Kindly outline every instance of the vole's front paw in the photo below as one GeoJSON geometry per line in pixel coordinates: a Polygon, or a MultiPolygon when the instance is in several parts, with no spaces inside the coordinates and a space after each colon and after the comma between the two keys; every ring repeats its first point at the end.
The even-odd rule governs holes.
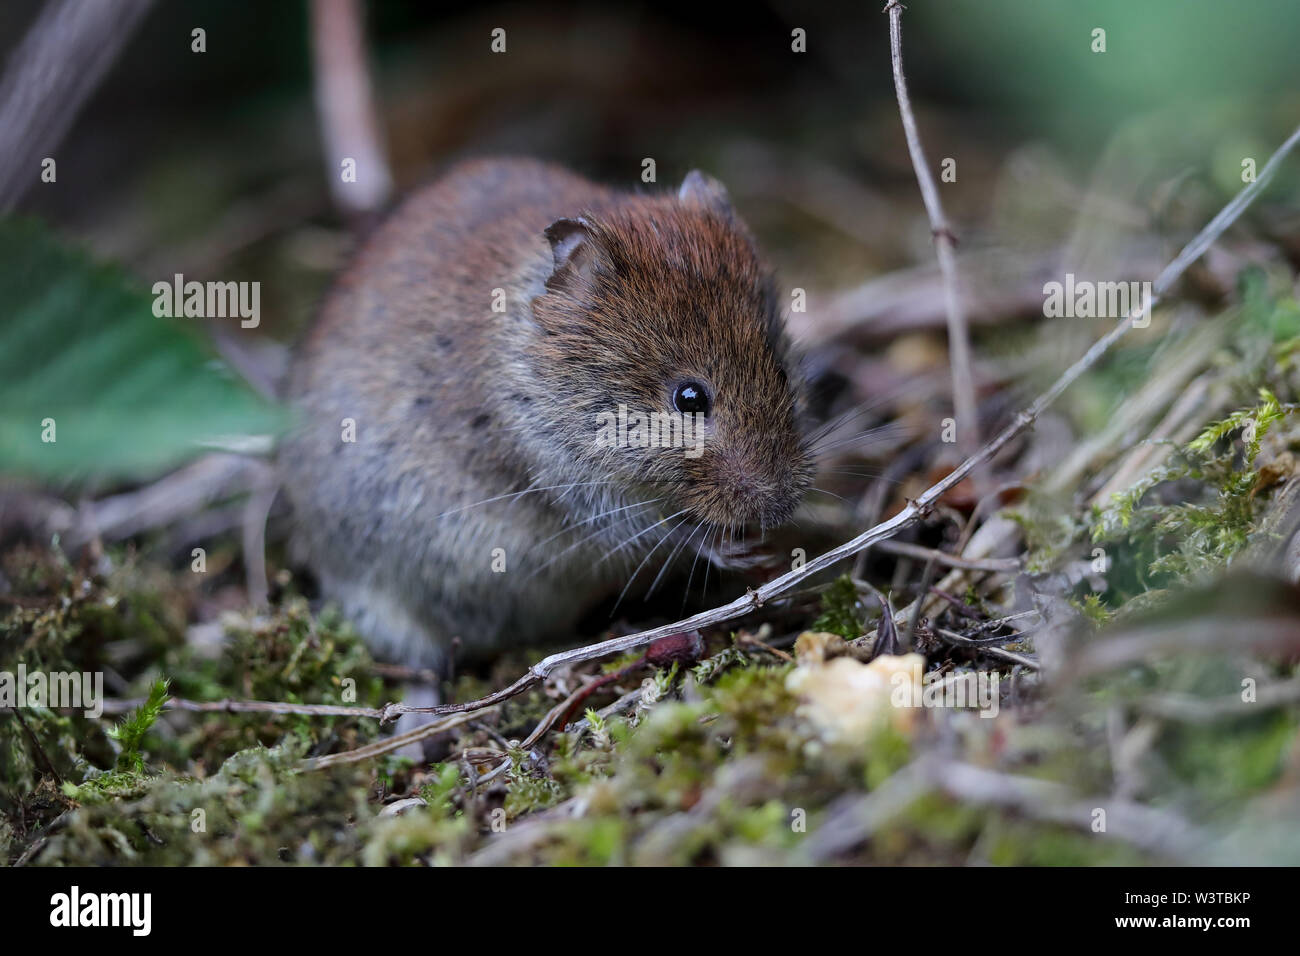
{"type": "Polygon", "coordinates": [[[706,553],[710,560],[718,567],[730,570],[747,571],[761,569],[768,570],[776,568],[781,562],[778,555],[766,545],[759,541],[731,540],[725,538],[715,544],[711,544],[706,553]]]}

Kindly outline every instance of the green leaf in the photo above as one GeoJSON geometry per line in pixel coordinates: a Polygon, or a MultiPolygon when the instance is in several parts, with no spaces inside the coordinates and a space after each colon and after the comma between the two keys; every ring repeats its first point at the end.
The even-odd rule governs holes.
{"type": "Polygon", "coordinates": [[[139,477],[158,472],[215,447],[231,447],[281,430],[285,411],[262,398],[217,358],[197,327],[153,315],[153,299],[144,286],[116,266],[94,262],[81,251],[65,246],[37,221],[0,219],[0,471],[56,480],[139,477]]]}

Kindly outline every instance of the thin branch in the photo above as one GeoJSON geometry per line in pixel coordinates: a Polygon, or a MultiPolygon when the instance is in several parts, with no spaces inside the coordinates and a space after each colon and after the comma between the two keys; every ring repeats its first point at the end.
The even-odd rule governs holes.
{"type": "Polygon", "coordinates": [[[9,707],[8,709],[15,717],[31,742],[37,762],[43,765],[46,770],[54,779],[56,783],[62,786],[63,779],[48,756],[39,739],[29,726],[23,716],[19,707],[9,707]]]}
{"type": "Polygon", "coordinates": [[[51,156],[131,36],[153,0],[118,0],[112,3],[86,3],[81,0],[58,0],[45,5],[19,46],[11,53],[0,87],[0,214],[15,207],[28,189],[40,179],[40,160],[51,156]]]}
{"type": "MultiPolygon", "coordinates": [[[[384,721],[391,720],[395,715],[393,703],[381,708],[319,704],[295,704],[272,701],[246,700],[226,700],[210,702],[201,702],[173,697],[164,702],[163,709],[202,713],[268,713],[285,715],[366,717],[384,721]]],[[[304,760],[298,769],[315,770],[346,763],[358,762],[388,753],[481,717],[484,709],[475,712],[458,714],[422,725],[402,734],[393,736],[345,752],[304,760]]],[[[141,699],[108,699],[103,701],[103,714],[126,713],[137,709],[145,700],[141,699]]]]}
{"type": "MultiPolygon", "coordinates": [[[[874,276],[852,287],[815,294],[810,290],[807,311],[790,313],[786,325],[802,348],[810,350],[834,341],[861,343],[889,342],[909,333],[943,329],[947,324],[942,276],[936,261],[874,276]]],[[[967,248],[962,257],[960,296],[968,327],[996,326],[1042,315],[1043,284],[1055,276],[1062,253],[1056,249],[1027,260],[1023,254],[995,248],[978,250],[967,248]]],[[[1150,275],[1167,261],[1163,253],[1156,259],[1144,250],[1128,255],[1123,272],[1115,277],[1126,281],[1150,275]]]]}
{"type": "Polygon", "coordinates": [[[598,677],[579,687],[550,710],[536,726],[532,732],[519,744],[520,748],[526,751],[539,741],[557,722],[566,721],[575,705],[599,689],[624,677],[633,669],[644,664],[644,657],[616,673],[598,677]]]}
{"type": "MultiPolygon", "coordinates": [[[[98,536],[106,541],[117,541],[172,524],[206,507],[264,485],[272,479],[272,470],[266,462],[246,456],[226,453],[206,455],[146,486],[88,503],[76,517],[76,523],[66,528],[65,539],[74,548],[98,536]]],[[[56,525],[50,530],[63,530],[56,525]]]]}
{"type": "Polygon", "coordinates": [[[1156,695],[1135,701],[1137,708],[1146,713],[1170,719],[1194,723],[1210,723],[1226,718],[1254,717],[1262,710],[1300,702],[1300,678],[1287,681],[1259,686],[1254,701],[1246,702],[1238,693],[1208,700],[1185,694],[1156,695]]]}
{"type": "MultiPolygon", "coordinates": [[[[202,713],[265,713],[312,716],[345,716],[366,717],[383,720],[390,716],[387,708],[372,708],[356,706],[317,704],[297,704],[272,701],[225,699],[220,701],[194,701],[170,696],[163,705],[163,709],[202,713]]],[[[145,702],[145,698],[127,699],[113,699],[103,700],[103,714],[118,714],[127,713],[137,709],[145,702]]]]}
{"type": "Polygon", "coordinates": [[[1098,808],[1105,811],[1106,829],[1097,833],[1098,837],[1115,839],[1174,860],[1202,859],[1206,850],[1220,844],[1213,832],[1200,829],[1176,813],[1112,796],[1078,794],[1062,784],[1025,776],[1009,774],[935,756],[921,758],[898,772],[869,795],[849,798],[834,807],[826,822],[813,834],[805,852],[813,862],[825,861],[848,851],[881,830],[923,796],[938,791],[964,804],[1000,807],[1036,820],[1092,832],[1098,808]]]}
{"type": "Polygon", "coordinates": [[[979,444],[980,439],[971,362],[968,326],[959,292],[959,279],[954,252],[955,242],[952,231],[943,211],[935,181],[926,161],[907,90],[902,61],[901,18],[903,7],[899,0],[891,0],[884,9],[889,15],[891,58],[895,88],[909,153],[915,171],[936,246],[936,253],[942,274],[953,386],[954,410],[957,422],[958,446],[966,455],[979,444]]]}
{"type": "Polygon", "coordinates": [[[327,176],[335,203],[349,216],[368,216],[382,209],[392,190],[392,180],[373,107],[369,73],[365,51],[364,28],[360,0],[312,0],[311,10],[316,102],[326,154],[327,176]],[[344,182],[341,176],[342,163],[349,159],[356,163],[355,182],[344,182]]]}
{"type": "MultiPolygon", "coordinates": [[[[935,628],[934,633],[951,643],[958,646],[970,648],[994,657],[1035,670],[1039,670],[1041,666],[1036,660],[987,642],[970,639],[947,629],[935,628]]],[[[1010,635],[1001,640],[1005,643],[1013,643],[1024,639],[1022,635],[1010,635]]]]}
{"type": "Polygon", "coordinates": [[[1213,833],[1200,829],[1172,810],[1153,807],[1106,795],[1079,795],[1064,785],[1035,778],[1004,773],[965,763],[934,758],[922,758],[920,764],[922,775],[950,797],[966,804],[974,803],[998,806],[1021,813],[1035,820],[1068,826],[1120,840],[1147,851],[1178,860],[1201,859],[1206,849],[1216,843],[1213,833]],[[1097,808],[1105,810],[1106,830],[1092,831],[1097,808]]]}
{"type": "Polygon", "coordinates": [[[880,550],[890,553],[938,563],[947,566],[968,570],[1007,573],[1019,571],[1023,565],[1019,558],[998,558],[970,559],[934,549],[898,541],[882,541],[879,546],[880,550]]]}
{"type": "Polygon", "coordinates": [[[253,491],[245,505],[242,523],[242,542],[248,598],[252,607],[263,608],[268,604],[269,587],[265,551],[265,532],[272,505],[279,489],[279,483],[272,478],[261,482],[253,491]]]}
{"type": "Polygon", "coordinates": [[[301,771],[312,771],[345,764],[355,763],[398,750],[408,745],[452,729],[462,724],[478,719],[478,714],[463,713],[417,727],[405,733],[382,739],[371,744],[348,751],[305,760],[298,766],[301,771]]]}
{"type": "Polygon", "coordinates": [[[1250,618],[1248,627],[1242,627],[1240,619],[1212,618],[1154,624],[1090,642],[1075,650],[1062,671],[1063,678],[1075,682],[1163,653],[1183,655],[1243,650],[1255,654],[1293,655],[1300,651],[1300,637],[1292,617],[1269,617],[1250,618]]]}

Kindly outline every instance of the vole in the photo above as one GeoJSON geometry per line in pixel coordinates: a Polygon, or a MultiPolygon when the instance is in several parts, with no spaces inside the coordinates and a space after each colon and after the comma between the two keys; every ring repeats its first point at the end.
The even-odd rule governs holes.
{"type": "Polygon", "coordinates": [[[626,587],[636,569],[645,584],[669,560],[727,562],[729,541],[749,540],[792,516],[811,480],[810,458],[799,428],[801,395],[771,273],[718,181],[695,171],[673,193],[638,194],[602,187],[556,166],[522,158],[466,161],[406,200],[370,237],[328,294],[318,318],[295,352],[288,389],[300,422],[279,453],[284,485],[295,515],[296,551],[314,568],[326,597],[336,598],[380,654],[413,665],[439,667],[453,638],[470,654],[563,634],[585,611],[626,587]],[[597,433],[623,405],[625,414],[672,413],[701,426],[696,447],[642,447],[633,435],[611,443],[597,433]]]}

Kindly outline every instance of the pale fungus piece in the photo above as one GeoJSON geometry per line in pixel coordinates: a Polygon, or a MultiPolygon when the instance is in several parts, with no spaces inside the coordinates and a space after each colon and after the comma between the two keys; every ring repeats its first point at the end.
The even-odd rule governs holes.
{"type": "Polygon", "coordinates": [[[882,726],[889,725],[904,733],[911,733],[921,702],[924,656],[913,653],[899,656],[883,655],[866,664],[848,656],[820,659],[810,653],[787,677],[786,688],[801,698],[799,713],[815,725],[827,741],[855,744],[864,742],[882,726]]]}
{"type": "Polygon", "coordinates": [[[805,631],[797,637],[794,647],[796,656],[800,664],[811,663],[822,663],[832,658],[851,654],[851,649],[840,635],[829,632],[805,631]]]}

